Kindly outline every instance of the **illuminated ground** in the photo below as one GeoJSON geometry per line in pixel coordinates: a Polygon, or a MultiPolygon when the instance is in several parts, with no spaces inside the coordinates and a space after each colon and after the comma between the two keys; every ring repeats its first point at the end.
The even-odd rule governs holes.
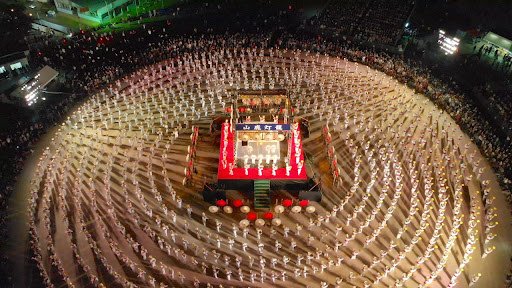
{"type": "Polygon", "coordinates": [[[35,243],[40,252],[44,270],[56,287],[66,283],[85,287],[100,282],[109,287],[126,286],[150,287],[161,282],[171,287],[194,287],[193,281],[235,287],[320,287],[322,280],[334,288],[337,276],[342,279],[341,287],[394,287],[446,287],[451,280],[464,288],[474,275],[482,273],[477,287],[502,287],[511,252],[510,217],[501,191],[491,170],[476,148],[446,114],[438,110],[431,102],[385,75],[360,65],[333,58],[274,52],[272,56],[253,56],[260,60],[244,67],[239,64],[249,57],[217,55],[212,60],[216,68],[209,67],[208,60],[193,69],[182,66],[171,73],[159,73],[158,65],[151,69],[156,75],[147,79],[131,78],[134,83],[117,96],[96,95],[78,109],[48,141],[49,147],[32,168],[32,182],[19,187],[32,193],[35,243]],[[289,90],[300,115],[310,120],[311,136],[303,144],[309,156],[308,175],[321,175],[324,198],[313,214],[284,212],[281,218],[283,225],[274,228],[276,233],[271,236],[270,226],[263,227],[263,254],[258,251],[255,227],[250,227],[248,236],[244,239],[240,228],[235,237],[231,228],[243,218],[243,214],[211,214],[198,191],[205,178],[214,179],[219,152],[207,145],[198,145],[196,166],[198,170],[190,186],[182,186],[191,124],[200,126],[200,137],[207,139],[211,116],[224,110],[221,105],[237,88],[256,89],[262,85],[267,88],[283,88],[289,90]],[[322,129],[328,119],[341,180],[339,187],[334,186],[322,129]],[[483,190],[495,199],[488,206],[489,216],[486,220],[482,199],[483,190]],[[179,209],[166,181],[184,202],[179,209]],[[189,122],[174,141],[174,127],[189,122]],[[245,282],[241,282],[235,258],[241,256],[240,268],[245,282]],[[484,249],[493,246],[497,249],[483,259],[484,249]],[[200,216],[204,211],[209,219],[204,227],[200,216]],[[485,232],[484,223],[500,223],[485,232]],[[216,232],[214,218],[221,221],[220,233],[216,232]],[[190,219],[185,208],[187,203],[194,210],[190,219]],[[332,217],[334,204],[342,209],[332,217]],[[494,234],[494,238],[484,245],[485,237],[494,234]],[[284,226],[291,229],[287,238],[284,234],[284,226]],[[308,217],[314,219],[316,224],[310,226],[308,217]],[[298,265],[297,255],[305,256],[298,265]],[[243,243],[247,243],[247,252],[242,251],[243,243]],[[283,246],[275,250],[276,240],[283,246]],[[336,226],[343,230],[335,236],[336,226]],[[297,223],[304,227],[298,234],[297,223]],[[293,252],[291,242],[296,242],[297,246],[293,252]],[[134,249],[135,240],[142,245],[134,249]],[[476,226],[470,229],[470,218],[476,226]],[[306,259],[309,251],[314,259],[306,259]],[[175,223],[171,211],[177,214],[175,223]],[[335,252],[336,241],[341,243],[335,252]],[[255,276],[251,284],[251,270],[255,276]]]}

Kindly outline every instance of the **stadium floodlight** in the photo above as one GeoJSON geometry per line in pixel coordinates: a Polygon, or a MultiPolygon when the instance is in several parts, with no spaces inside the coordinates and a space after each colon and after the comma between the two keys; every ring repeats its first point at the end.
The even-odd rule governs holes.
{"type": "Polygon", "coordinates": [[[57,77],[58,72],[54,70],[49,66],[45,66],[31,79],[25,84],[21,87],[20,92],[21,96],[25,99],[26,106],[31,106],[36,103],[39,99],[46,100],[46,98],[40,96],[45,92],[45,88],[51,81],[57,77]]]}
{"type": "Polygon", "coordinates": [[[460,45],[460,41],[461,40],[456,37],[452,37],[448,36],[444,30],[439,30],[439,34],[438,43],[440,48],[445,54],[446,55],[450,54],[451,55],[455,53],[458,49],[459,43],[460,45]]]}
{"type": "Polygon", "coordinates": [[[24,97],[27,105],[30,106],[36,102],[37,102],[39,94],[40,86],[35,79],[38,77],[36,76],[33,80],[23,86],[22,86],[21,90],[25,93],[24,97]]]}

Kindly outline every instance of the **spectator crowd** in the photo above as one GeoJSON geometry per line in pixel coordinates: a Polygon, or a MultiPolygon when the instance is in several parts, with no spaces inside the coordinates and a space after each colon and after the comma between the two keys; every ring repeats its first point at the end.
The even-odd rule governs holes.
{"type": "Polygon", "coordinates": [[[311,20],[310,23],[325,31],[333,32],[338,35],[343,36],[347,36],[361,42],[377,43],[387,45],[394,45],[399,39],[403,32],[405,23],[412,11],[414,5],[414,1],[393,0],[389,1],[383,0],[359,0],[355,1],[345,0],[338,0],[336,1],[330,1],[326,8],[320,16],[311,20]]]}

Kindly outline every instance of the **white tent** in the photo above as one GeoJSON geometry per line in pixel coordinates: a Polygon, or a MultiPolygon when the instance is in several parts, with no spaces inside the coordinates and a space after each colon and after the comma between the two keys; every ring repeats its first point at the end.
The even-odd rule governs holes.
{"type": "Polygon", "coordinates": [[[509,51],[512,51],[512,41],[506,38],[492,32],[489,32],[484,36],[483,40],[494,45],[509,51]]]}

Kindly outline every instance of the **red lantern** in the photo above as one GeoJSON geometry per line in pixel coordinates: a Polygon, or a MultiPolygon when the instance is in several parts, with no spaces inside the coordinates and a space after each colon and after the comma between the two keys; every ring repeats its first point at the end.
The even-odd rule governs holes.
{"type": "Polygon", "coordinates": [[[301,207],[305,207],[309,205],[309,200],[304,200],[306,199],[302,200],[299,202],[299,204],[301,207]]]}
{"type": "Polygon", "coordinates": [[[267,212],[263,214],[263,218],[267,220],[272,220],[273,218],[273,213],[269,212],[267,212]]]}
{"type": "Polygon", "coordinates": [[[253,211],[249,211],[251,212],[248,212],[246,217],[247,219],[247,220],[251,221],[255,221],[258,217],[257,218],[257,213],[253,211]]]}
{"type": "Polygon", "coordinates": [[[217,206],[222,207],[226,206],[227,204],[227,202],[225,200],[221,199],[216,201],[217,206]]]}
{"type": "Polygon", "coordinates": [[[285,199],[282,201],[282,205],[285,207],[289,207],[292,206],[293,202],[291,199],[285,199]]]}
{"type": "Polygon", "coordinates": [[[242,206],[243,205],[243,201],[239,199],[236,199],[232,201],[232,205],[236,208],[238,208],[242,206]]]}

